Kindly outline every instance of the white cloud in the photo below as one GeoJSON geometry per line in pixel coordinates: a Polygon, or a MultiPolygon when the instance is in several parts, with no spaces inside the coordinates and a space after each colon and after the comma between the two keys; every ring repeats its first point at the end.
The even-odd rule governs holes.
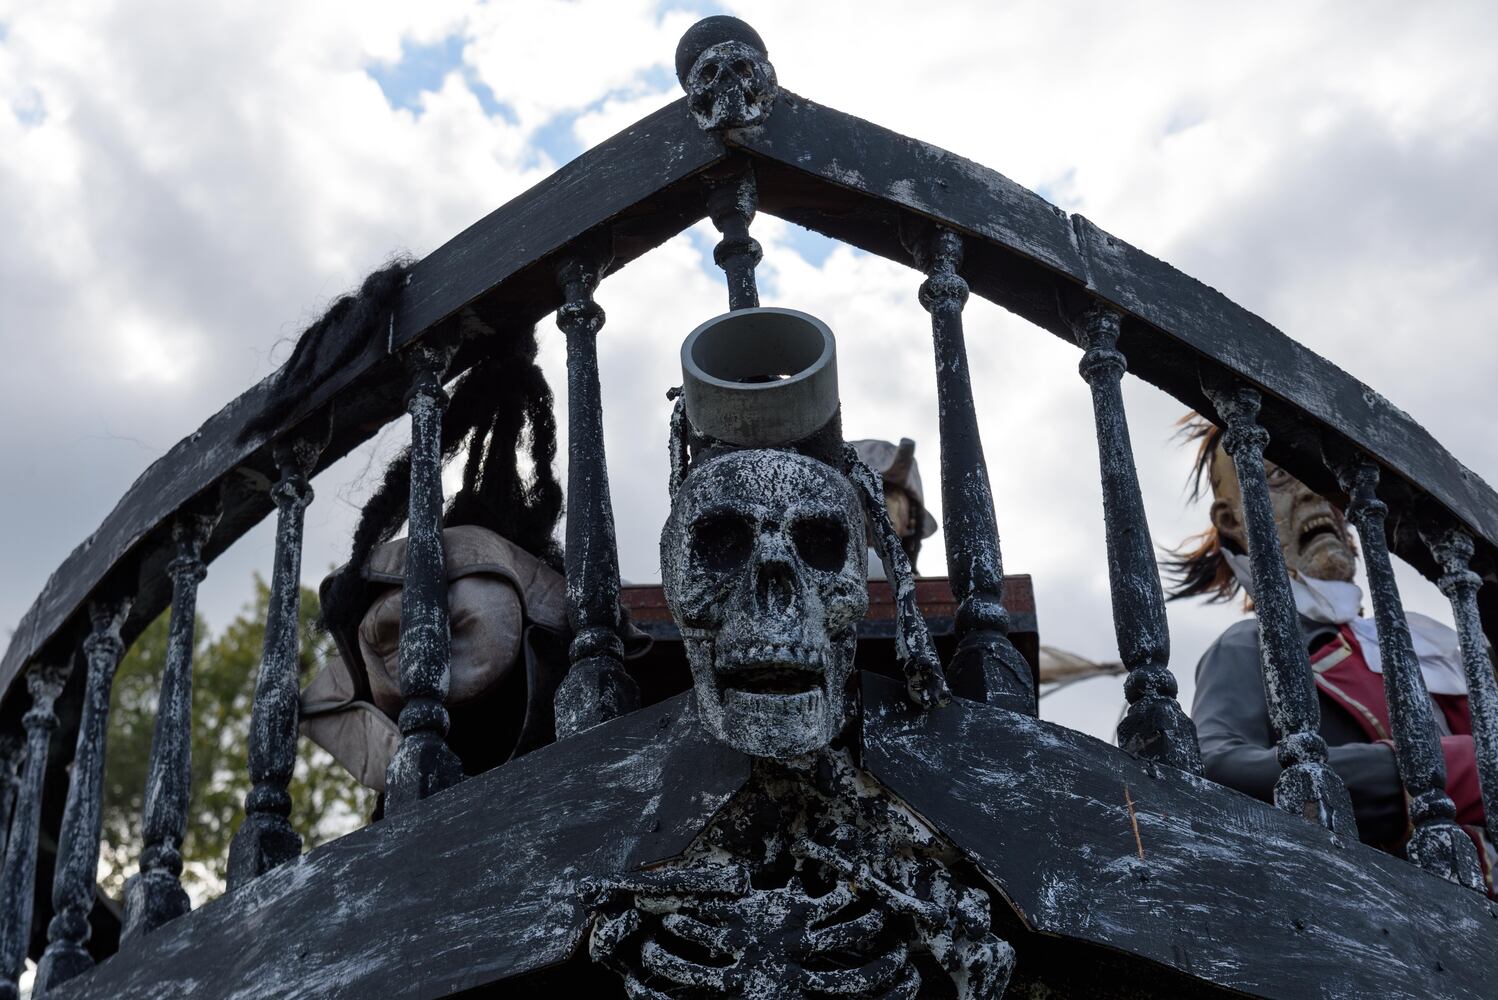
{"type": "Polygon", "coordinates": [[[615,0],[605,3],[561,3],[550,0],[513,0],[475,7],[469,20],[470,43],[464,57],[500,100],[513,108],[523,128],[537,128],[559,113],[580,111],[615,91],[633,92],[640,87],[640,74],[651,68],[670,63],[677,39],[695,18],[679,9],[660,14],[656,0],[615,0]]]}
{"type": "MultiPolygon", "coordinates": [[[[15,471],[0,488],[4,523],[28,527],[8,552],[0,621],[13,624],[66,552],[94,526],[148,461],[284,358],[291,338],[330,300],[395,251],[428,252],[553,168],[542,139],[549,125],[592,145],[674,97],[673,46],[693,16],[644,0],[412,4],[0,3],[0,331],[9,358],[0,371],[0,452],[15,471]],[[457,35],[463,60],[409,110],[394,109],[367,69],[457,35]],[[513,116],[487,116],[465,73],[485,84],[513,116]]],[[[1382,391],[1480,473],[1494,479],[1498,450],[1483,420],[1498,353],[1487,322],[1498,306],[1494,186],[1498,69],[1488,50],[1498,16],[1490,5],[1307,4],[825,3],[760,0],[739,6],[765,37],[785,87],[985,163],[1213,285],[1382,391]]],[[[1090,402],[1071,347],[984,302],[968,306],[968,338],[1007,569],[1034,574],[1046,641],[1109,658],[1112,646],[1090,402]]],[[[629,266],[599,291],[610,320],[600,340],[609,453],[625,574],[649,577],[665,501],[665,388],[676,383],[679,338],[725,304],[721,283],[702,269],[703,227],[629,266]]],[[[765,301],[817,312],[838,331],[848,434],[916,437],[932,502],[939,508],[934,389],[927,318],[914,299],[920,275],[843,247],[814,267],[796,253],[789,225],[761,218],[765,301]]],[[[1198,527],[1203,512],[1182,510],[1184,458],[1168,439],[1180,404],[1131,379],[1126,391],[1147,506],[1157,538],[1173,541],[1198,527]]],[[[308,578],[343,556],[356,502],[371,489],[381,463],[364,451],[321,476],[308,527],[308,578]]],[[[220,620],[241,605],[250,568],[269,569],[269,529],[260,527],[222,561],[204,586],[204,607],[220,620]]],[[[1192,663],[1234,611],[1172,606],[1176,668],[1188,690],[1192,663]]],[[[1116,683],[1078,686],[1047,712],[1106,735],[1117,711],[1116,683]]],[[[561,337],[542,324],[542,359],[562,402],[561,337]]],[[[1438,611],[1441,597],[1405,575],[1408,604],[1438,611]]],[[[382,435],[381,456],[399,445],[399,426],[382,435]]],[[[940,570],[940,545],[932,545],[922,568],[940,570]]]]}

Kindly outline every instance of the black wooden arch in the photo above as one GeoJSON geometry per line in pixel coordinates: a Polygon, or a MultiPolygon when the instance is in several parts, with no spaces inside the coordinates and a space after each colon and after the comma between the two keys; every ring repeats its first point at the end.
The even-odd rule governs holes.
{"type": "MultiPolygon", "coordinates": [[[[173,524],[209,494],[221,498],[223,512],[202,553],[210,561],[271,511],[272,448],[313,420],[331,429],[314,471],[321,471],[401,414],[406,378],[398,355],[418,344],[442,339],[465,307],[531,325],[562,305],[557,264],[606,242],[614,271],[708,215],[707,180],[752,169],[759,209],[910,266],[910,236],[936,226],[961,236],[962,275],[973,291],[1074,344],[1077,318],[1090,306],[1105,306],[1123,318],[1118,346],[1134,372],[1194,409],[1215,412],[1202,387],[1234,381],[1263,394],[1260,423],[1272,433],[1271,457],[1323,494],[1341,494],[1324,455],[1346,448],[1372,459],[1382,473],[1377,490],[1391,510],[1386,532],[1391,548],[1429,576],[1439,575],[1418,528],[1461,527],[1476,540],[1478,570],[1498,579],[1498,497],[1408,417],[1372,390],[1209,288],[985,167],[780,90],[769,118],[750,128],[706,131],[683,101],[673,102],[581,157],[414,264],[383,335],[361,343],[324,344],[312,364],[311,390],[285,411],[272,402],[273,377],[249,389],[146,470],[96,531],[64,561],[20,623],[0,665],[0,724],[13,728],[26,699],[15,694],[28,665],[69,663],[88,628],[88,605],[121,593],[135,598],[122,635],[128,643],[168,604],[173,524]]],[[[1460,917],[1482,927],[1487,904],[1379,856],[1391,884],[1404,883],[1426,925],[1460,917]]],[[[1236,792],[1128,758],[1118,765],[1137,780],[1165,780],[1224,807],[1229,834],[1237,827],[1236,792]]],[[[929,780],[898,761],[902,729],[871,725],[870,761],[882,753],[893,786],[914,803],[929,780]]],[[[1147,924],[1082,938],[1195,973],[1181,957],[1151,952],[1162,940],[1147,924]]],[[[926,807],[951,834],[992,821],[960,796],[938,797],[926,807]]],[[[59,746],[71,747],[83,693],[79,670],[59,703],[59,746]]],[[[338,862],[341,852],[380,838],[377,831],[298,861],[306,868],[338,862]]],[[[1332,884],[1337,855],[1303,850],[1316,884],[1332,884]]],[[[1289,847],[1317,846],[1326,831],[1303,823],[1289,847]]],[[[1479,593],[1490,626],[1498,624],[1498,586],[1479,593]]],[[[52,755],[50,785],[64,784],[67,753],[52,755]]],[[[41,826],[56,830],[56,795],[48,792],[41,826]]],[[[1034,816],[1062,815],[1062,806],[1039,800],[1034,816]]],[[[1080,736],[1073,757],[1084,772],[1090,750],[1080,736]]],[[[447,374],[455,376],[473,361],[461,352],[447,374]]],[[[1262,953],[1283,954],[1283,942],[1270,935],[1262,953]]],[[[564,757],[583,746],[564,741],[552,753],[564,757]]],[[[1003,715],[972,716],[1016,729],[1003,715]]],[[[110,975],[129,975],[139,964],[114,966],[110,975]]],[[[1237,989],[1246,982],[1218,976],[1215,981],[1237,989]]],[[[1186,812],[1172,804],[1162,821],[1186,812]]],[[[497,775],[501,785],[526,772],[497,775]]],[[[1034,930],[1061,934],[1040,920],[1034,930]]],[[[1426,971],[1409,965],[1417,983],[1426,971]]]]}
{"type": "MultiPolygon", "coordinates": [[[[1438,571],[1414,528],[1414,511],[1467,528],[1477,542],[1477,568],[1491,579],[1498,558],[1498,495],[1408,416],[1382,396],[1213,289],[986,167],[782,90],[766,124],[719,134],[702,131],[679,99],[599,145],[456,236],[415,265],[391,321],[388,341],[371,343],[336,371],[321,358],[316,388],[272,430],[241,440],[242,431],[262,416],[272,377],[248,389],[147,469],[99,526],[57,569],[20,622],[0,663],[0,685],[8,715],[17,712],[16,679],[30,660],[65,657],[87,631],[86,602],[117,588],[136,596],[124,633],[127,642],[163,610],[169,599],[170,523],[195,497],[223,484],[225,511],[204,552],[210,560],[270,512],[271,442],[313,414],[330,414],[334,433],[317,470],[332,464],[400,413],[394,352],[433,333],[465,306],[480,304],[532,324],[560,306],[554,263],[586,238],[611,237],[615,271],[707,215],[701,176],[745,157],[753,163],[761,210],[901,263],[913,265],[901,229],[934,222],[966,236],[965,276],[973,291],[1072,343],[1067,316],[1094,300],[1125,314],[1121,344],[1131,371],[1195,409],[1207,408],[1200,380],[1213,372],[1236,376],[1265,394],[1261,422],[1273,433],[1270,456],[1321,493],[1341,494],[1319,451],[1322,439],[1353,445],[1382,466],[1380,493],[1391,505],[1389,540],[1394,551],[1433,579],[1438,571]]],[[[1490,586],[1479,593],[1489,634],[1498,622],[1498,593],[1490,586]]]]}

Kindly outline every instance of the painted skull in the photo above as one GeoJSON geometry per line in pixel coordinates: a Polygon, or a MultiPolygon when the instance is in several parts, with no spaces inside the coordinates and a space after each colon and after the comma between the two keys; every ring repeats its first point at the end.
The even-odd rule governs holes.
{"type": "Polygon", "coordinates": [[[792,452],[773,450],[735,451],[693,469],[677,491],[661,542],[665,596],[687,647],[700,717],[711,733],[730,746],[752,756],[786,758],[823,748],[837,736],[845,720],[847,682],[853,666],[857,623],[867,611],[867,566],[862,509],[848,480],[826,464],[792,452]]]}
{"type": "Polygon", "coordinates": [[[772,108],[778,90],[773,68],[758,51],[743,42],[730,40],[717,43],[704,50],[692,66],[686,81],[690,109],[703,129],[737,128],[760,123],[772,108]]]}

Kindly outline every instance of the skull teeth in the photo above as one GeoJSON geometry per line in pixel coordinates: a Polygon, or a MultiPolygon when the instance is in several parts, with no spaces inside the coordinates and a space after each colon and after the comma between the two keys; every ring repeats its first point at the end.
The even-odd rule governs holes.
{"type": "Polygon", "coordinates": [[[719,648],[715,663],[720,690],[731,689],[754,694],[783,696],[800,695],[822,688],[824,681],[825,656],[822,648],[800,643],[755,643],[719,648]]]}
{"type": "Polygon", "coordinates": [[[818,647],[800,643],[738,645],[719,649],[717,657],[719,667],[754,666],[782,666],[794,668],[822,668],[825,662],[823,650],[818,647]]]}

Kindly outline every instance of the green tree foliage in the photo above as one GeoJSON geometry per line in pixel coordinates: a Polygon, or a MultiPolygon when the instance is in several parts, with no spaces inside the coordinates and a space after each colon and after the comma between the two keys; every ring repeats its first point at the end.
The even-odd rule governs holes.
{"type": "MultiPolygon", "coordinates": [[[[222,892],[230,842],[243,820],[243,803],[250,786],[247,756],[254,687],[261,657],[269,589],[257,575],[253,602],[215,637],[199,618],[194,643],[191,760],[192,785],[184,856],[184,883],[196,902],[222,892]]],[[[139,867],[141,811],[156,714],[155,710],[167,646],[168,613],[164,613],[138,638],[122,662],[113,689],[106,758],[102,812],[101,883],[115,896],[121,896],[125,879],[139,867]]],[[[374,793],[358,785],[329,755],[302,737],[291,790],[293,805],[291,820],[308,849],[361,825],[374,807],[374,793]]],[[[309,627],[319,611],[315,592],[302,588],[300,666],[303,683],[332,650],[331,639],[309,627]]]]}

